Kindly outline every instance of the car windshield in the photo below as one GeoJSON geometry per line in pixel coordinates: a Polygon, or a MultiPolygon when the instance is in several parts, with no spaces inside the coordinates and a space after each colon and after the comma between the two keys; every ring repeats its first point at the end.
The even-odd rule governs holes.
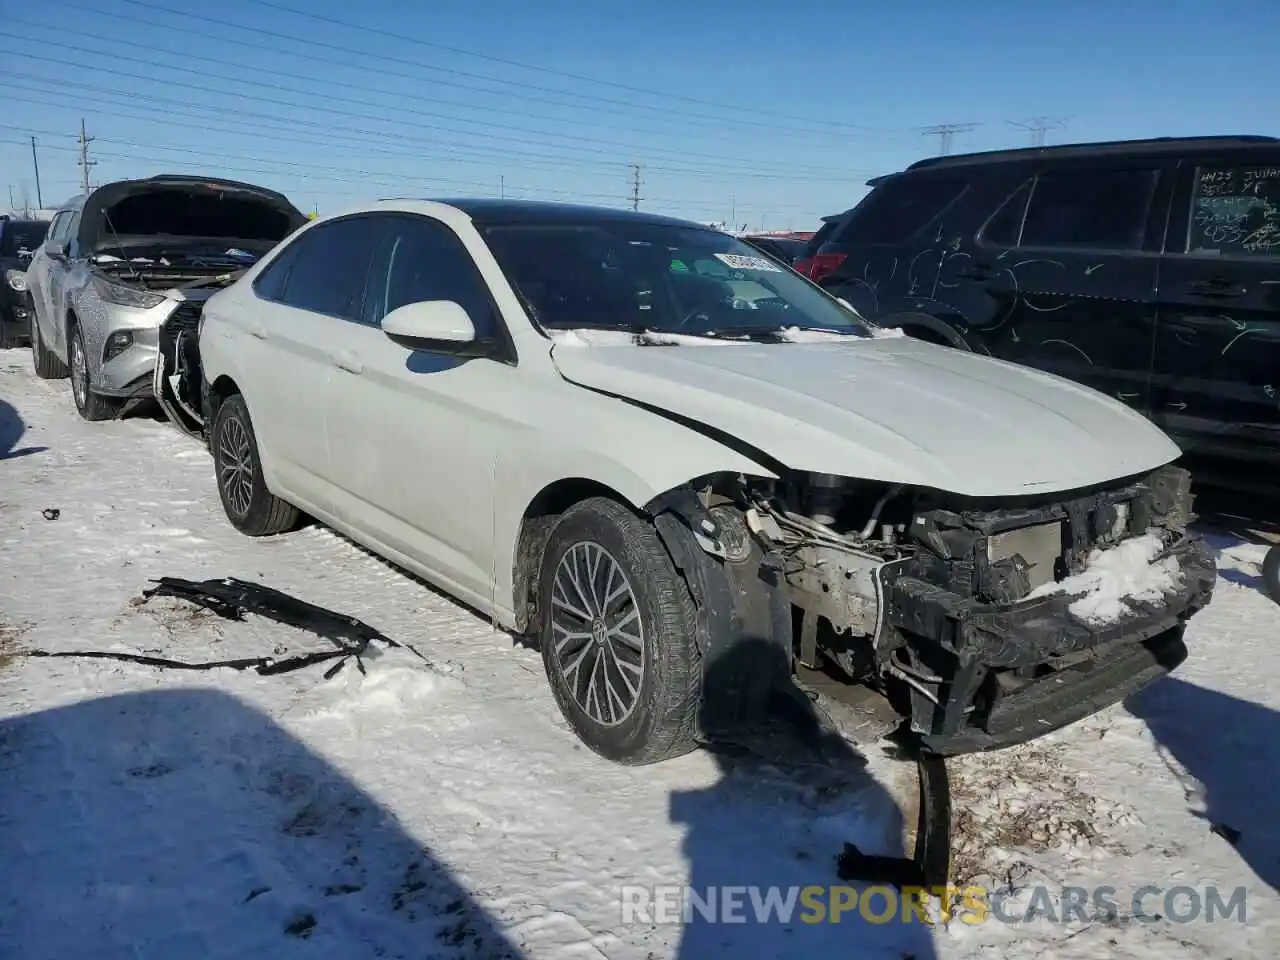
{"type": "Polygon", "coordinates": [[[32,254],[42,243],[48,227],[47,223],[39,222],[38,223],[9,221],[0,223],[0,256],[16,258],[21,250],[32,254]]]}
{"type": "Polygon", "coordinates": [[[797,329],[865,337],[871,333],[856,314],[782,265],[736,238],[712,230],[657,223],[600,221],[594,222],[489,226],[484,232],[490,249],[535,322],[546,330],[599,329],[730,338],[786,339],[782,332],[797,329]]]}

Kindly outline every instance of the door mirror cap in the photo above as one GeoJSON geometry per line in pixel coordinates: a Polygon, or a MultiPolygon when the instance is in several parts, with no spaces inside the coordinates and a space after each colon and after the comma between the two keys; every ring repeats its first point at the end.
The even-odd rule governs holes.
{"type": "Polygon", "coordinates": [[[382,331],[392,339],[410,346],[425,348],[444,346],[460,346],[473,343],[476,339],[476,328],[464,307],[453,301],[439,300],[410,303],[397,308],[386,315],[381,322],[382,331]]]}
{"type": "Polygon", "coordinates": [[[65,243],[49,243],[45,245],[46,255],[55,260],[65,260],[67,256],[67,248],[65,243]]]}

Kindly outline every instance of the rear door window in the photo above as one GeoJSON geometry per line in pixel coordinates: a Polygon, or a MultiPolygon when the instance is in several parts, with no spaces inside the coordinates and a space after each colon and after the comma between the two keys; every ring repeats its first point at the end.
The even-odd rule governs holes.
{"type": "Polygon", "coordinates": [[[1035,183],[1022,230],[1020,247],[1079,248],[1120,251],[1133,251],[1142,249],[1152,200],[1158,179],[1158,169],[1085,170],[1040,175],[1035,183]]]}
{"type": "Polygon", "coordinates": [[[838,244],[877,245],[897,244],[910,238],[929,225],[958,199],[967,186],[967,181],[960,178],[908,178],[887,183],[873,190],[854,210],[832,242],[838,244]]]}
{"type": "Polygon", "coordinates": [[[1185,251],[1197,255],[1256,258],[1280,258],[1280,166],[1202,166],[1196,171],[1191,202],[1191,212],[1185,251]]]}

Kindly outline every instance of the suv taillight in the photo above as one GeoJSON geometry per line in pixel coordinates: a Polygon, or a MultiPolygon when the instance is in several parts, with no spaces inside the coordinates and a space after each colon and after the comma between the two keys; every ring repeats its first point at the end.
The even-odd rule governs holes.
{"type": "Polygon", "coordinates": [[[805,273],[812,281],[816,283],[837,270],[846,258],[846,253],[823,253],[816,255],[807,262],[805,273]]]}

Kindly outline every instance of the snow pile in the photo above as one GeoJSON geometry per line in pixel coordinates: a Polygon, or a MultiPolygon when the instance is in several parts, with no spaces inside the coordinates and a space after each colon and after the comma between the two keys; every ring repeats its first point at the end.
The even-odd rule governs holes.
{"type": "Polygon", "coordinates": [[[828,330],[803,329],[795,326],[782,328],[779,332],[779,336],[783,341],[793,343],[827,342],[838,341],[848,341],[851,335],[828,330]]]}
{"type": "Polygon", "coordinates": [[[1116,622],[1131,611],[1130,603],[1158,603],[1167,594],[1175,591],[1180,583],[1181,571],[1176,557],[1167,557],[1156,563],[1155,559],[1165,547],[1157,535],[1149,533],[1128,540],[1111,549],[1094,551],[1087,560],[1085,570],[1060,582],[1045,585],[1028,594],[1027,600],[1053,594],[1081,595],[1068,608],[1071,615],[1079,620],[1095,626],[1116,622]]]}
{"type": "Polygon", "coordinates": [[[442,672],[442,668],[430,666],[403,650],[382,650],[371,645],[364,658],[365,673],[350,664],[316,692],[321,703],[307,713],[313,717],[344,717],[351,719],[362,716],[391,720],[397,716],[412,712],[445,691],[462,689],[461,681],[442,672]]]}
{"type": "Polygon", "coordinates": [[[874,338],[898,338],[906,336],[905,332],[899,327],[881,327],[873,325],[869,325],[870,332],[874,338]]]}

